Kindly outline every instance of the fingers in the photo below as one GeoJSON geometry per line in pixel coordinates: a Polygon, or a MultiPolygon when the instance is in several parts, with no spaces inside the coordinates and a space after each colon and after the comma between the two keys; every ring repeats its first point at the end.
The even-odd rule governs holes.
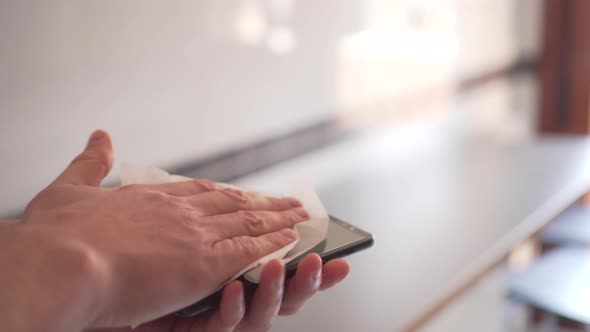
{"type": "Polygon", "coordinates": [[[245,308],[243,287],[240,281],[234,281],[224,288],[221,301],[218,310],[210,316],[207,323],[207,329],[203,329],[196,326],[188,331],[190,332],[204,331],[211,332],[231,332],[240,322],[244,316],[245,308]]]}
{"type": "Polygon", "coordinates": [[[328,262],[323,266],[322,279],[320,290],[325,290],[334,286],[346,278],[350,271],[350,264],[344,259],[335,259],[328,262]]]}
{"type": "Polygon", "coordinates": [[[322,261],[318,254],[311,254],[307,256],[299,263],[296,275],[289,280],[281,308],[280,313],[282,315],[290,315],[294,314],[301,309],[306,302],[318,291],[322,280],[322,261]]]}
{"type": "Polygon", "coordinates": [[[218,254],[227,257],[228,265],[238,267],[238,270],[259,259],[275,251],[284,247],[296,239],[296,233],[291,229],[287,228],[277,232],[269,233],[257,237],[243,236],[236,237],[215,242],[212,247],[218,254]]]}
{"type": "Polygon", "coordinates": [[[279,260],[273,260],[266,265],[262,272],[259,285],[251,301],[248,306],[248,311],[245,320],[240,324],[239,329],[251,332],[264,331],[269,331],[273,321],[277,315],[280,308],[283,294],[285,271],[284,265],[279,260]]]}
{"type": "Polygon", "coordinates": [[[96,130],[90,137],[86,147],[82,153],[78,155],[62,173],[52,184],[70,184],[77,185],[98,186],[102,180],[108,173],[112,167],[113,159],[113,146],[109,134],[101,130],[96,130]]]}
{"type": "Polygon", "coordinates": [[[175,182],[147,185],[142,185],[143,188],[150,190],[159,191],[170,195],[177,196],[189,196],[207,192],[215,190],[221,188],[220,186],[211,181],[204,179],[196,179],[188,181],[175,182]]]}
{"type": "Polygon", "coordinates": [[[227,188],[220,190],[212,191],[184,198],[184,199],[197,208],[204,216],[208,216],[233,213],[242,210],[257,211],[280,211],[300,207],[302,206],[298,200],[291,198],[278,198],[265,196],[258,193],[246,192],[232,188],[227,188]]]}
{"type": "Polygon", "coordinates": [[[244,293],[242,284],[238,281],[234,281],[226,286],[224,288],[219,306],[216,310],[207,312],[195,317],[180,318],[173,315],[139,326],[137,330],[140,332],[146,331],[153,332],[167,331],[174,332],[178,331],[189,332],[233,332],[235,328],[243,318],[245,312],[244,293]]]}
{"type": "Polygon", "coordinates": [[[309,216],[303,208],[296,208],[291,210],[281,211],[276,212],[272,211],[240,211],[235,213],[206,217],[202,218],[202,225],[211,229],[211,233],[219,235],[219,239],[225,239],[240,236],[250,236],[254,237],[288,228],[293,228],[296,224],[309,219],[309,216]]]}

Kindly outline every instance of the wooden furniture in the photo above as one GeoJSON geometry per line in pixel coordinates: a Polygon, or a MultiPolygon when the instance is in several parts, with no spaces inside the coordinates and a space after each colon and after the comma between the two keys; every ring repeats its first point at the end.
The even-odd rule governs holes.
{"type": "Polygon", "coordinates": [[[590,134],[590,39],[587,34],[590,30],[590,21],[586,17],[590,9],[590,1],[584,0],[544,0],[543,43],[540,67],[540,79],[541,83],[539,127],[542,132],[551,132],[585,134],[590,134]]]}

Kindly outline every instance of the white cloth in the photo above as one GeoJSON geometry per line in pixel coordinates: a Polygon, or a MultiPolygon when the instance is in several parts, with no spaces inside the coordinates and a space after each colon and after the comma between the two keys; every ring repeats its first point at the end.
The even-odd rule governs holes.
{"type": "MultiPolygon", "coordinates": [[[[240,276],[244,274],[245,278],[252,282],[258,283],[260,279],[260,274],[264,265],[272,259],[281,259],[286,264],[311,249],[325,239],[328,231],[329,217],[319,198],[310,184],[298,184],[288,195],[299,199],[310,216],[309,220],[298,224],[293,228],[297,235],[297,239],[288,245],[268,255],[253,262],[220,286],[221,287],[240,276]]],[[[165,171],[155,167],[123,164],[121,167],[121,181],[122,185],[133,184],[156,184],[170,182],[179,182],[191,179],[186,177],[177,175],[170,175],[165,171]]]]}

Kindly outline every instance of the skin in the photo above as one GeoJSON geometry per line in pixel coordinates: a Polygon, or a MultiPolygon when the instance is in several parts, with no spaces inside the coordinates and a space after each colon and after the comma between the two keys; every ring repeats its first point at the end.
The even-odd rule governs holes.
{"type": "Polygon", "coordinates": [[[264,269],[259,286],[251,301],[245,305],[242,285],[237,280],[225,286],[219,309],[193,318],[180,318],[167,314],[202,299],[251,262],[280,248],[295,240],[292,226],[309,218],[297,200],[290,198],[275,198],[228,188],[206,180],[153,185],[134,185],[115,188],[100,188],[100,183],[110,170],[113,162],[113,148],[109,135],[103,131],[95,131],[84,150],[58,178],[31,201],[20,219],[0,222],[0,265],[3,271],[0,275],[3,295],[0,299],[0,320],[8,331],[119,331],[132,331],[129,327],[139,325],[134,331],[143,332],[178,331],[268,331],[277,315],[294,315],[318,290],[330,288],[345,278],[349,271],[348,262],[334,259],[323,266],[320,257],[314,254],[307,256],[299,265],[296,275],[285,283],[283,264],[273,260],[264,269]]]}

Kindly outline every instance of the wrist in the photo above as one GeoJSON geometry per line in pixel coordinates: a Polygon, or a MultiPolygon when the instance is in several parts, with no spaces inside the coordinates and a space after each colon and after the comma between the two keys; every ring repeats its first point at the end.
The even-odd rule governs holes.
{"type": "Polygon", "coordinates": [[[57,234],[52,234],[51,230],[18,223],[13,227],[0,227],[0,236],[3,246],[0,256],[0,265],[8,271],[0,276],[0,285],[9,292],[0,301],[0,315],[8,314],[8,324],[15,326],[15,331],[79,331],[89,326],[100,310],[100,264],[91,252],[82,245],[70,241],[60,240],[57,234]]]}

